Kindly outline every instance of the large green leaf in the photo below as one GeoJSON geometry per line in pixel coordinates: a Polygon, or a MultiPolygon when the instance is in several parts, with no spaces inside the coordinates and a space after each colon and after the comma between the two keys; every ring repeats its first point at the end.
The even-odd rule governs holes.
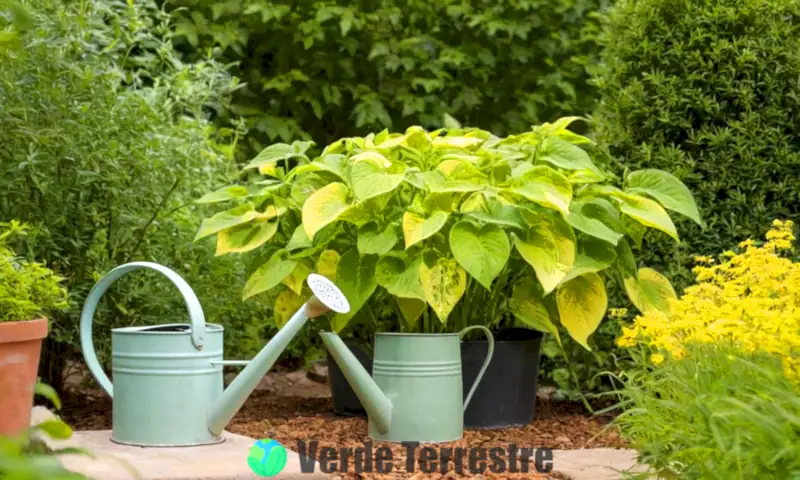
{"type": "Polygon", "coordinates": [[[301,249],[308,248],[312,246],[312,242],[308,237],[303,226],[304,225],[299,225],[295,230],[292,235],[285,248],[290,251],[301,249]]]}
{"type": "Polygon", "coordinates": [[[441,322],[445,324],[450,314],[465,292],[467,281],[466,271],[460,266],[456,260],[444,257],[437,257],[433,259],[427,259],[420,264],[420,281],[424,292],[425,298],[432,308],[441,322]]]}
{"type": "Polygon", "coordinates": [[[525,214],[530,226],[529,230],[524,234],[514,237],[515,246],[527,263],[533,267],[537,277],[544,288],[545,294],[552,292],[569,272],[574,265],[576,253],[576,241],[574,233],[566,222],[558,216],[540,216],[525,214]]]}
{"type": "Polygon", "coordinates": [[[246,186],[233,186],[228,186],[207,194],[195,202],[201,204],[205,204],[218,203],[248,196],[249,192],[246,186]]]}
{"type": "Polygon", "coordinates": [[[390,251],[399,240],[395,224],[390,224],[381,230],[376,222],[370,222],[361,227],[358,231],[357,246],[359,253],[363,255],[370,254],[383,255],[390,251]]]}
{"type": "Polygon", "coordinates": [[[412,298],[420,300],[425,300],[425,295],[420,280],[420,266],[422,262],[422,256],[416,256],[412,257],[404,252],[392,252],[391,254],[381,257],[377,264],[376,271],[376,281],[391,294],[397,297],[406,298],[412,298]]]}
{"type": "Polygon", "coordinates": [[[525,325],[536,330],[552,334],[560,345],[561,341],[557,327],[553,323],[549,313],[543,302],[543,292],[542,288],[534,278],[526,276],[523,280],[514,286],[509,305],[512,314],[525,325]]]}
{"type": "Polygon", "coordinates": [[[454,225],[450,231],[449,240],[450,248],[455,258],[461,266],[483,286],[488,290],[491,290],[491,284],[500,273],[508,261],[511,249],[508,238],[504,231],[497,225],[489,224],[479,227],[468,221],[460,221],[454,225]]]}
{"type": "Polygon", "coordinates": [[[298,262],[292,272],[282,280],[282,283],[292,290],[295,294],[300,295],[303,290],[305,282],[308,276],[312,271],[311,267],[305,263],[307,260],[298,262]]]}
{"type": "Polygon", "coordinates": [[[235,226],[247,223],[258,217],[259,213],[255,211],[254,207],[252,203],[247,203],[226,211],[220,212],[209,218],[204,219],[194,240],[196,241],[235,226]]]}
{"type": "Polygon", "coordinates": [[[302,177],[298,179],[292,185],[290,193],[291,198],[299,205],[303,205],[312,194],[318,190],[326,186],[329,182],[320,176],[319,175],[311,174],[302,177]]]}
{"type": "Polygon", "coordinates": [[[556,210],[560,212],[564,215],[568,215],[569,211],[569,207],[572,197],[572,187],[566,178],[555,170],[549,167],[543,166],[535,166],[525,173],[521,180],[522,184],[513,189],[514,193],[520,195],[529,200],[542,206],[556,210]]]}
{"type": "Polygon", "coordinates": [[[403,318],[409,330],[415,330],[420,318],[428,306],[426,301],[412,298],[407,298],[395,297],[394,299],[403,318]]]}
{"type": "MultiPolygon", "coordinates": [[[[403,181],[405,176],[404,172],[390,172],[390,169],[376,160],[368,158],[357,162],[352,167],[350,173],[350,178],[352,187],[357,199],[363,201],[392,191],[398,187],[403,181]]],[[[369,153],[381,155],[375,152],[365,152],[364,154],[369,153]]]]}
{"type": "Polygon", "coordinates": [[[668,279],[653,269],[647,268],[641,268],[638,272],[638,279],[634,277],[629,277],[624,279],[624,283],[626,291],[633,304],[643,313],[655,310],[663,313],[669,315],[671,308],[670,301],[676,299],[676,294],[668,279]]]}
{"type": "Polygon", "coordinates": [[[589,336],[596,331],[606,312],[608,306],[606,289],[601,277],[595,273],[589,273],[573,279],[559,286],[556,297],[560,320],[572,338],[586,349],[591,351],[588,341],[589,336]]]}
{"type": "Polygon", "coordinates": [[[573,278],[589,273],[602,271],[610,267],[614,262],[616,258],[616,251],[615,247],[607,242],[589,236],[585,236],[578,239],[578,246],[576,259],[572,269],[565,277],[561,283],[567,282],[573,278]]]}
{"type": "Polygon", "coordinates": [[[275,235],[278,228],[278,220],[274,221],[260,221],[239,225],[223,230],[218,234],[217,241],[216,256],[219,256],[230,253],[241,253],[253,250],[262,245],[275,235]]]}
{"type": "Polygon", "coordinates": [[[342,256],[337,267],[337,277],[336,284],[345,296],[350,304],[350,311],[345,314],[336,313],[331,321],[332,329],[337,333],[342,331],[350,320],[364,305],[377,287],[376,276],[376,264],[378,257],[374,255],[359,256],[357,249],[351,249],[342,256]]]}
{"type": "Polygon", "coordinates": [[[615,263],[616,267],[623,279],[630,278],[638,278],[638,272],[637,263],[629,244],[625,240],[621,240],[616,247],[616,256],[615,263]]]}
{"type": "Polygon", "coordinates": [[[505,227],[509,227],[523,230],[528,228],[524,220],[522,215],[517,207],[512,205],[507,205],[492,201],[486,203],[486,211],[472,211],[465,213],[465,216],[477,220],[481,222],[494,224],[505,227]]]}
{"type": "Polygon", "coordinates": [[[289,258],[287,250],[279,250],[273,254],[267,262],[257,268],[249,277],[245,285],[243,295],[243,301],[260,293],[270,290],[282,282],[295,268],[297,261],[289,258]]]}
{"type": "Polygon", "coordinates": [[[653,169],[645,169],[632,172],[626,179],[626,192],[646,195],[655,199],[665,208],[679,213],[693,220],[700,226],[704,225],[693,197],[690,191],[681,181],[671,174],[664,171],[653,169]]]}
{"type": "Polygon", "coordinates": [[[297,141],[290,145],[284,143],[274,144],[267,147],[260,152],[244,169],[262,169],[265,165],[275,164],[281,160],[286,160],[292,158],[303,158],[307,149],[313,146],[313,142],[297,141]]]}
{"type": "Polygon", "coordinates": [[[306,201],[302,209],[302,222],[306,233],[309,239],[313,240],[316,233],[325,226],[335,221],[348,210],[351,206],[349,202],[349,195],[350,191],[347,186],[341,183],[332,183],[313,193],[306,201]]]}
{"type": "Polygon", "coordinates": [[[620,201],[622,213],[631,217],[643,225],[657,229],[666,233],[678,242],[679,239],[676,229],[671,219],[666,211],[655,201],[648,198],[630,194],[622,194],[615,197],[620,201]]]}
{"type": "Polygon", "coordinates": [[[609,220],[603,209],[595,204],[589,204],[574,202],[566,219],[572,227],[582,232],[615,245],[625,234],[612,228],[609,224],[614,225],[609,220]]]}
{"type": "Polygon", "coordinates": [[[421,215],[406,211],[403,217],[402,226],[406,249],[430,237],[438,232],[444,225],[448,218],[448,213],[441,211],[436,211],[427,218],[421,215]]]}
{"type": "Polygon", "coordinates": [[[537,155],[537,161],[543,161],[567,170],[589,170],[604,178],[605,174],[595,165],[587,152],[580,147],[560,138],[553,136],[549,136],[543,143],[541,151],[537,155]]]}

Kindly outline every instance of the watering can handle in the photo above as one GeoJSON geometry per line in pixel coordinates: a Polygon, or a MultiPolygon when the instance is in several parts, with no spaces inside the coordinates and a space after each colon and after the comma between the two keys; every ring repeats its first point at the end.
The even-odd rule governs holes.
{"type": "Polygon", "coordinates": [[[90,371],[103,389],[113,398],[111,382],[98,361],[92,340],[92,323],[97,304],[110,285],[129,272],[144,268],[149,268],[165,275],[179,290],[184,299],[188,311],[191,324],[191,339],[197,349],[202,349],[204,344],[205,318],[199,301],[187,282],[176,273],[165,266],[149,262],[133,262],[116,267],[108,273],[92,288],[85,302],[80,321],[80,335],[82,352],[90,371]]]}
{"type": "Polygon", "coordinates": [[[474,325],[462,329],[459,333],[459,337],[463,338],[464,334],[472,330],[478,329],[483,330],[488,341],[488,352],[485,360],[465,400],[464,401],[463,410],[466,411],[470,401],[478,386],[492,358],[494,349],[494,338],[491,332],[487,327],[479,325],[474,325]]]}

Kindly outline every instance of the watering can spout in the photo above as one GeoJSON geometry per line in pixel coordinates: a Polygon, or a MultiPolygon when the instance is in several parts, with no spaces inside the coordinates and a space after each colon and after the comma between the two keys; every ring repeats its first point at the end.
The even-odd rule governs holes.
{"type": "Polygon", "coordinates": [[[360,362],[345,344],[337,334],[329,332],[320,332],[324,344],[339,367],[364,408],[371,422],[373,422],[379,433],[385,434],[390,430],[393,406],[391,400],[387,397],[360,362]]]}
{"type": "Polygon", "coordinates": [[[226,426],[243,405],[245,401],[299,331],[305,324],[308,319],[318,317],[332,310],[341,313],[347,313],[350,308],[346,298],[333,283],[321,275],[311,274],[307,281],[314,295],[310,300],[303,305],[232,382],[211,408],[208,418],[208,430],[215,435],[220,435],[226,426]]]}

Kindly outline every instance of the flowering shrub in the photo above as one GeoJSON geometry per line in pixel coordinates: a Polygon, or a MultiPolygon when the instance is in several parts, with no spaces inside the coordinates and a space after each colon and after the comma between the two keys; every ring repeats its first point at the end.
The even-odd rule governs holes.
{"type": "Polygon", "coordinates": [[[686,354],[686,346],[691,343],[732,345],[739,351],[746,354],[762,352],[778,356],[783,363],[786,376],[800,383],[800,265],[780,255],[791,250],[793,241],[792,222],[776,220],[761,246],[750,240],[740,243],[740,252],[728,251],[723,253],[719,264],[709,257],[698,257],[699,266],[694,269],[698,283],[686,289],[680,300],[671,301],[668,313],[651,310],[636,318],[632,326],[625,328],[617,344],[629,347],[640,345],[653,350],[650,359],[654,364],[662,364],[667,356],[681,360],[686,354]]]}

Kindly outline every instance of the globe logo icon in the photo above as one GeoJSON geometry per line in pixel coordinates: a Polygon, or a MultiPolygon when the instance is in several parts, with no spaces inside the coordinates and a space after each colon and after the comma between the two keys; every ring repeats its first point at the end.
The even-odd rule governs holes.
{"type": "Polygon", "coordinates": [[[274,440],[270,439],[260,439],[250,448],[247,461],[250,468],[257,476],[268,477],[276,475],[282,471],[286,464],[287,460],[287,454],[286,450],[281,444],[274,440]]]}

